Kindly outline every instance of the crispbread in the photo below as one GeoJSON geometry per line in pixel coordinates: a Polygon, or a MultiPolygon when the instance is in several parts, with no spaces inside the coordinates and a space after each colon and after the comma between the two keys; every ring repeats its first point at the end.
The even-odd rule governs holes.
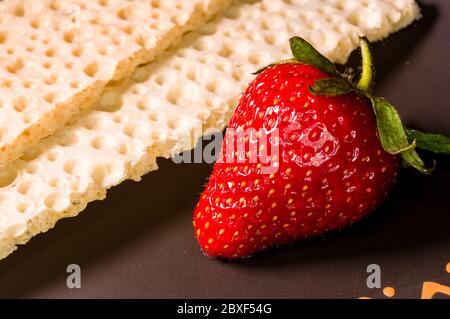
{"type": "Polygon", "coordinates": [[[218,11],[228,5],[232,0],[66,0],[4,0],[0,4],[0,167],[5,167],[42,138],[48,136],[64,125],[72,116],[89,107],[97,100],[107,82],[118,79],[131,73],[137,65],[151,61],[185,32],[199,25],[218,11]]]}
{"type": "Polygon", "coordinates": [[[358,36],[365,34],[373,41],[380,39],[412,22],[420,14],[414,0],[378,0],[368,1],[330,0],[316,1],[294,0],[239,1],[217,18],[185,36],[178,47],[171,48],[155,62],[138,68],[129,79],[110,84],[93,110],[87,111],[71,121],[61,132],[41,142],[0,177],[0,258],[6,256],[33,236],[52,228],[59,219],[77,215],[90,201],[104,198],[107,189],[127,179],[139,180],[142,175],[157,168],[156,161],[157,157],[169,157],[183,150],[192,148],[199,134],[197,128],[223,130],[241,91],[253,77],[250,73],[270,62],[283,59],[289,56],[288,38],[293,35],[303,36],[334,61],[344,62],[350,53],[358,44],[358,36]],[[361,15],[368,19],[356,19],[361,15]]]}

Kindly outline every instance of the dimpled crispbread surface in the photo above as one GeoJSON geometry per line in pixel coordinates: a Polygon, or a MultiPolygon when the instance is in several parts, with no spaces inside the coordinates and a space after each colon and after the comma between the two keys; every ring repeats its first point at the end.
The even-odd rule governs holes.
{"type": "Polygon", "coordinates": [[[81,110],[90,107],[98,98],[107,82],[130,74],[138,64],[150,62],[185,32],[201,24],[215,13],[228,5],[232,0],[22,0],[6,0],[0,2],[0,167],[4,167],[22,155],[24,151],[35,144],[41,139],[53,133],[81,110]]]}
{"type": "Polygon", "coordinates": [[[110,84],[92,109],[71,120],[61,132],[41,142],[0,176],[0,257],[4,257],[38,233],[48,230],[61,218],[75,216],[91,201],[105,198],[107,189],[127,179],[139,180],[142,175],[157,168],[156,161],[157,157],[169,157],[184,150],[191,149],[200,135],[224,128],[242,91],[253,77],[252,72],[267,64],[290,56],[288,40],[293,34],[304,37],[323,53],[336,62],[344,62],[358,45],[358,37],[365,34],[372,41],[381,39],[412,22],[420,14],[417,6],[413,0],[358,1],[342,0],[305,1],[264,0],[260,1],[238,1],[213,20],[184,36],[178,46],[171,47],[157,61],[138,68],[129,78],[110,84]]]}

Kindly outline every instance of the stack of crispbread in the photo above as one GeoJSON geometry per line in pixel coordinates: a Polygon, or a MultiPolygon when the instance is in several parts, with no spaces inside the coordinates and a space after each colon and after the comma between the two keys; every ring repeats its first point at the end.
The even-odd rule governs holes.
{"type": "Polygon", "coordinates": [[[302,36],[332,60],[343,63],[358,45],[358,36],[365,35],[372,41],[378,40],[409,24],[420,15],[414,0],[268,0],[236,1],[226,10],[231,0],[80,0],[60,1],[38,0],[20,1],[8,0],[0,3],[0,214],[0,258],[5,257],[33,236],[50,228],[61,218],[77,215],[91,201],[105,198],[107,189],[127,179],[139,180],[142,175],[157,168],[156,158],[170,156],[193,147],[198,137],[208,129],[223,130],[242,90],[252,78],[251,73],[268,63],[290,57],[288,38],[294,35],[302,36]],[[220,12],[212,21],[205,23],[216,12],[220,12]],[[179,39],[185,32],[196,28],[191,32],[179,39]]]}

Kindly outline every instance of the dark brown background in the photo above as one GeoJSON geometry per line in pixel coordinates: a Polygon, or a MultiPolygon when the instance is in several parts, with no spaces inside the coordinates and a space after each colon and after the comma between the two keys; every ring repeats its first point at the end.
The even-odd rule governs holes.
{"type": "MultiPolygon", "coordinates": [[[[0,297],[89,297],[214,298],[218,297],[255,298],[306,298],[315,297],[336,298],[340,297],[353,298],[361,296],[382,297],[381,290],[370,290],[365,285],[367,264],[378,263],[382,269],[382,286],[395,286],[398,298],[416,298],[420,296],[421,285],[424,280],[434,280],[450,286],[450,274],[446,273],[445,266],[450,260],[450,195],[449,190],[450,160],[439,157],[439,164],[433,176],[421,176],[408,171],[402,172],[399,182],[392,195],[371,218],[341,232],[279,249],[274,249],[244,261],[229,263],[207,258],[200,252],[193,235],[191,215],[198,196],[212,167],[206,164],[176,165],[167,160],[160,160],[160,170],[147,176],[139,183],[127,182],[110,191],[107,200],[91,204],[79,217],[60,222],[54,230],[39,236],[0,263],[0,297]],[[66,286],[66,266],[73,262],[82,267],[82,288],[69,290],[66,286]]],[[[424,18],[407,29],[374,46],[378,69],[376,89],[396,104],[406,122],[419,128],[450,134],[450,0],[421,1],[424,18]]],[[[354,64],[357,60],[356,54],[352,59],[354,64]]]]}

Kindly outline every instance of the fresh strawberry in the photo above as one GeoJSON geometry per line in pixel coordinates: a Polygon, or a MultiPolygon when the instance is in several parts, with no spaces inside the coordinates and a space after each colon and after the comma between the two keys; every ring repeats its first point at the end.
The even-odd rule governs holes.
{"type": "MultiPolygon", "coordinates": [[[[214,167],[213,172],[194,213],[194,227],[196,236],[206,255],[233,258],[246,256],[274,245],[283,244],[306,238],[343,227],[361,219],[374,210],[385,198],[392,186],[400,165],[400,153],[407,163],[421,170],[427,171],[414,149],[415,143],[409,144],[403,127],[398,127],[398,115],[385,100],[372,97],[368,92],[371,80],[370,70],[365,69],[357,87],[338,73],[332,64],[311,47],[307,42],[299,38],[292,38],[291,45],[295,59],[272,65],[263,70],[249,86],[239,102],[225,136],[221,157],[214,167]],[[256,150],[250,145],[267,139],[267,144],[258,143],[259,151],[263,147],[277,150],[277,154],[270,154],[272,172],[264,173],[265,164],[260,154],[257,161],[250,161],[249,149],[256,150]],[[229,154],[226,149],[235,142],[234,131],[242,132],[250,129],[259,133],[257,140],[252,134],[239,140],[245,144],[245,150],[239,149],[229,154]]],[[[367,47],[363,41],[364,62],[370,61],[367,47]]]]}

